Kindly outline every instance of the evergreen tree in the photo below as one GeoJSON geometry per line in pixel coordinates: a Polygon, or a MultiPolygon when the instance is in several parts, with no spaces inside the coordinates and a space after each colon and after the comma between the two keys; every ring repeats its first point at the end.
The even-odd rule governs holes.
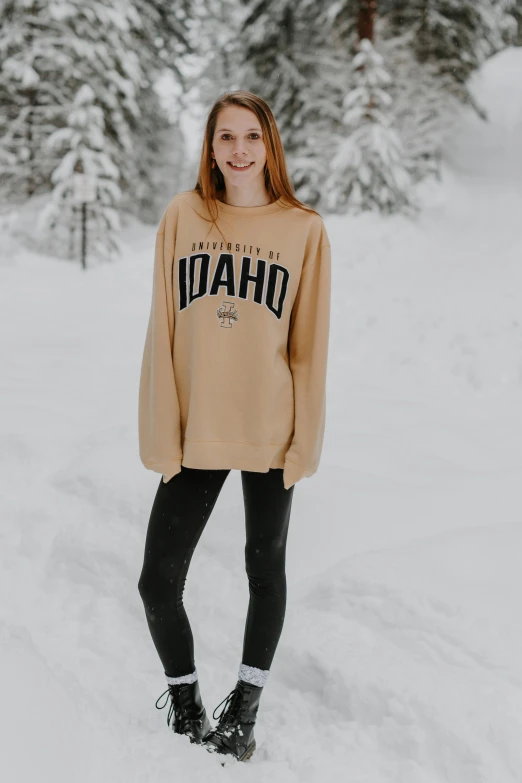
{"type": "Polygon", "coordinates": [[[183,105],[187,105],[199,100],[205,115],[217,96],[225,92],[245,88],[242,77],[241,64],[245,42],[241,37],[242,24],[247,12],[241,0],[198,0],[192,8],[197,31],[198,49],[196,56],[190,57],[191,75],[185,78],[185,82],[188,86],[181,99],[183,105]]]}
{"type": "Polygon", "coordinates": [[[330,163],[330,172],[324,184],[324,201],[327,209],[336,212],[375,210],[385,213],[402,212],[413,214],[415,207],[410,186],[410,175],[404,164],[404,152],[399,136],[392,127],[390,116],[390,107],[392,100],[387,90],[391,80],[383,65],[383,59],[367,38],[360,41],[360,48],[353,60],[355,87],[347,94],[343,103],[344,112],[345,137],[338,139],[337,149],[330,163]]]}
{"type": "Polygon", "coordinates": [[[186,153],[185,139],[179,124],[179,114],[173,111],[167,111],[167,107],[163,106],[154,87],[150,87],[140,89],[136,97],[141,111],[132,126],[132,162],[134,169],[130,186],[125,186],[120,206],[123,211],[133,215],[146,223],[156,223],[164,210],[165,206],[175,193],[182,189],[179,185],[181,173],[184,168],[184,160],[186,153]]]}
{"type": "Polygon", "coordinates": [[[76,92],[84,84],[90,85],[103,112],[106,137],[112,141],[123,181],[132,182],[133,167],[131,122],[140,114],[136,100],[136,89],[143,77],[138,56],[132,47],[131,31],[141,24],[133,6],[121,0],[115,0],[109,6],[101,0],[55,0],[51,3],[35,0],[29,4],[23,0],[3,0],[2,11],[3,23],[0,33],[0,98],[4,105],[4,113],[0,123],[0,160],[8,161],[0,170],[3,185],[0,194],[3,198],[20,199],[48,189],[51,172],[59,162],[44,152],[45,141],[55,129],[64,126],[76,92]]]}
{"type": "Polygon", "coordinates": [[[514,6],[512,12],[516,22],[517,28],[513,42],[512,40],[513,45],[522,46],[522,0],[514,0],[514,6]]]}
{"type": "Polygon", "coordinates": [[[450,89],[460,101],[470,104],[483,117],[483,110],[475,102],[467,87],[467,80],[471,73],[481,65],[485,59],[503,48],[516,38],[516,24],[514,13],[517,0],[387,0],[383,5],[390,35],[395,36],[407,33],[418,62],[423,64],[430,62],[441,76],[441,85],[450,89]]]}
{"type": "Polygon", "coordinates": [[[308,0],[242,0],[248,12],[241,27],[239,39],[242,58],[241,65],[242,82],[245,88],[258,94],[270,104],[279,127],[289,171],[297,197],[313,206],[318,203],[327,159],[330,155],[332,126],[340,123],[340,106],[346,86],[345,67],[350,57],[339,37],[331,34],[332,25],[327,16],[329,8],[308,0]]]}
{"type": "Polygon", "coordinates": [[[139,55],[142,68],[147,77],[157,77],[166,69],[173,73],[177,82],[183,87],[185,80],[185,75],[180,65],[186,56],[196,54],[198,47],[198,23],[209,0],[175,0],[169,4],[162,0],[131,0],[134,16],[133,33],[135,50],[139,55]]]}
{"type": "Polygon", "coordinates": [[[215,43],[210,36],[206,47],[201,40],[202,22],[206,21],[211,29],[211,19],[207,19],[204,12],[211,0],[177,0],[169,4],[161,0],[131,0],[140,23],[132,26],[132,44],[144,76],[135,97],[140,113],[131,119],[132,145],[133,152],[130,161],[134,168],[128,183],[124,183],[124,193],[121,206],[141,219],[153,223],[159,219],[166,203],[174,193],[187,188],[187,165],[186,143],[180,124],[182,114],[185,109],[184,97],[191,90],[191,81],[186,71],[194,71],[203,50],[211,50],[215,43]],[[173,97],[168,104],[162,102],[155,85],[170,84],[169,94],[173,97]]]}
{"type": "MultiPolygon", "coordinates": [[[[50,188],[50,174],[59,162],[42,153],[44,142],[55,129],[64,126],[74,95],[82,84],[90,84],[104,113],[106,135],[115,147],[114,155],[121,172],[121,186],[127,195],[122,203],[127,209],[155,220],[161,207],[157,184],[159,161],[171,158],[173,167],[184,158],[180,134],[175,134],[178,156],[171,154],[172,139],[168,139],[166,114],[152,86],[167,70],[183,89],[183,74],[179,62],[194,50],[190,38],[197,33],[193,28],[193,3],[186,0],[167,5],[159,0],[117,0],[109,5],[101,0],[54,0],[51,4],[41,0],[0,0],[3,23],[0,33],[0,96],[4,109],[0,119],[0,174],[3,185],[0,196],[19,201],[50,188]]],[[[176,180],[174,167],[170,179],[176,180]]]]}
{"type": "MultiPolygon", "coordinates": [[[[444,143],[451,135],[459,116],[459,102],[452,90],[452,80],[450,76],[441,74],[435,62],[428,62],[421,64],[416,60],[411,40],[411,31],[407,31],[403,35],[394,37],[380,36],[379,50],[384,56],[393,74],[393,80],[387,88],[392,98],[390,109],[393,125],[397,130],[402,141],[405,157],[405,164],[410,172],[413,181],[417,182],[430,175],[440,177],[441,150],[444,143]]],[[[382,30],[381,19],[377,29],[382,30]]]]}
{"type": "Polygon", "coordinates": [[[119,185],[120,173],[111,156],[112,149],[105,136],[105,126],[102,108],[95,104],[94,90],[88,85],[83,85],[77,93],[65,127],[53,132],[47,140],[47,146],[59,154],[60,160],[58,167],[52,172],[51,179],[54,184],[52,198],[40,215],[39,227],[42,232],[54,231],[54,252],[63,255],[65,249],[63,237],[67,231],[74,231],[79,238],[81,228],[78,207],[74,200],[75,175],[78,171],[90,178],[95,192],[95,201],[87,203],[87,240],[92,252],[100,258],[111,259],[115,253],[121,252],[117,235],[120,225],[117,205],[121,197],[119,185]],[[63,234],[56,242],[61,230],[63,234]]]}
{"type": "MultiPolygon", "coordinates": [[[[244,10],[239,0],[197,0],[192,7],[194,30],[198,43],[197,50],[184,59],[185,67],[187,72],[184,76],[183,89],[178,98],[180,115],[187,111],[194,119],[199,120],[203,129],[208,112],[218,96],[225,92],[245,88],[241,78],[241,46],[238,42],[244,10]]],[[[193,152],[193,159],[185,160],[183,169],[180,173],[180,183],[183,189],[192,188],[196,180],[201,148],[193,152]]]]}
{"type": "Polygon", "coordinates": [[[36,1],[29,6],[20,0],[2,0],[0,7],[2,22],[0,29],[0,100],[3,110],[0,115],[0,197],[5,200],[21,200],[32,195],[47,181],[55,161],[49,160],[41,154],[42,145],[47,135],[61,122],[62,106],[67,100],[63,84],[63,70],[70,64],[62,50],[59,32],[55,29],[47,35],[42,18],[49,19],[46,3],[36,1]]]}

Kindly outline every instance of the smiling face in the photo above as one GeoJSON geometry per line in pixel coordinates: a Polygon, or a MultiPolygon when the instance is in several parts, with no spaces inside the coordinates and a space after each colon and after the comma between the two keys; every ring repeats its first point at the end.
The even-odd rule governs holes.
{"type": "Polygon", "coordinates": [[[224,177],[226,188],[237,193],[238,188],[247,193],[265,189],[264,180],[264,167],[266,160],[266,150],[260,123],[256,115],[245,107],[230,105],[220,111],[218,115],[212,145],[212,150],[216,163],[224,177]]]}

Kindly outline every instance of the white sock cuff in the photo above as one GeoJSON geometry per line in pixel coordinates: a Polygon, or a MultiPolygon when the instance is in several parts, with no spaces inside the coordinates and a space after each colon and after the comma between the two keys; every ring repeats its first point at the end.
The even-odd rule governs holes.
{"type": "Polygon", "coordinates": [[[266,684],[270,670],[264,670],[241,663],[239,669],[238,679],[256,686],[262,687],[266,684]]]}
{"type": "Polygon", "coordinates": [[[198,679],[197,670],[196,668],[193,673],[177,677],[172,677],[166,676],[167,682],[169,684],[174,684],[172,685],[181,684],[190,684],[194,682],[198,679]]]}

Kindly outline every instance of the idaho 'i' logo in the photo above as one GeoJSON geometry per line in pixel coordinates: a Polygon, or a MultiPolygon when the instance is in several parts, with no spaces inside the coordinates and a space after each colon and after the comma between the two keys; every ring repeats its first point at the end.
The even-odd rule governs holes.
{"type": "Polygon", "coordinates": [[[216,311],[218,316],[221,320],[220,327],[232,328],[232,320],[237,321],[239,317],[237,312],[234,308],[234,302],[223,301],[223,305],[216,311]],[[227,311],[227,306],[230,308],[227,311]]]}

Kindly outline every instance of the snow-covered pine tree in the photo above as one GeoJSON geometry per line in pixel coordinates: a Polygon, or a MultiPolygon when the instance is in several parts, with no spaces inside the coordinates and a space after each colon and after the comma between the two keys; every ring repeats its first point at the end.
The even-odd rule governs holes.
{"type": "MultiPolygon", "coordinates": [[[[201,123],[201,133],[209,110],[218,96],[225,92],[244,88],[241,78],[240,59],[241,61],[239,34],[243,17],[245,12],[239,0],[194,0],[192,5],[193,25],[192,35],[198,40],[195,50],[183,59],[183,90],[178,97],[180,113],[188,112],[190,116],[201,123]]],[[[195,149],[190,160],[186,160],[182,177],[183,189],[193,188],[196,180],[201,149],[195,149]]]]}
{"type": "MultiPolygon", "coordinates": [[[[185,83],[189,86],[180,99],[188,107],[198,100],[203,108],[202,116],[206,116],[208,110],[220,93],[245,88],[242,78],[241,66],[243,42],[240,38],[241,27],[247,12],[241,0],[195,0],[192,10],[196,26],[198,44],[196,52],[188,58],[191,74],[185,77],[185,83]]],[[[196,160],[199,164],[199,150],[196,160]]]]}
{"type": "Polygon", "coordinates": [[[44,0],[36,0],[30,4],[21,0],[2,0],[0,8],[0,101],[2,108],[0,115],[0,200],[12,202],[21,202],[47,186],[49,175],[56,162],[41,154],[43,143],[50,132],[62,122],[63,104],[69,100],[64,82],[64,74],[72,65],[72,61],[63,50],[60,34],[60,23],[55,28],[51,22],[53,16],[44,0]]]}
{"type": "Polygon", "coordinates": [[[313,0],[302,0],[300,7],[300,25],[303,32],[303,48],[307,54],[307,59],[312,56],[307,80],[300,92],[301,107],[301,118],[293,124],[292,132],[286,143],[290,170],[297,196],[306,203],[317,208],[320,202],[325,176],[332,153],[332,138],[343,126],[342,100],[353,84],[350,66],[357,42],[357,30],[347,2],[320,5],[313,0]]]}
{"type": "Polygon", "coordinates": [[[51,3],[40,0],[28,3],[23,0],[3,0],[3,22],[0,32],[0,92],[5,108],[0,145],[3,153],[0,157],[12,161],[8,167],[0,170],[3,186],[2,197],[20,200],[39,192],[45,192],[50,186],[50,173],[59,161],[49,159],[49,150],[44,151],[45,140],[57,128],[64,126],[74,96],[81,85],[90,84],[103,111],[106,131],[119,155],[119,165],[123,182],[132,183],[135,168],[133,164],[131,123],[140,114],[135,95],[143,77],[139,59],[132,46],[132,30],[139,28],[140,21],[133,6],[121,0],[116,0],[109,5],[101,0],[55,0],[51,3]]]}
{"type": "Polygon", "coordinates": [[[61,162],[51,175],[54,186],[51,200],[42,211],[38,226],[43,234],[53,232],[53,252],[61,256],[69,256],[72,243],[78,255],[78,239],[70,243],[70,231],[78,238],[81,230],[79,209],[74,200],[74,176],[79,171],[92,179],[97,200],[87,204],[87,244],[90,254],[100,259],[109,260],[121,251],[118,235],[120,224],[117,205],[122,195],[118,183],[121,174],[111,157],[112,147],[105,136],[104,111],[95,103],[96,97],[90,85],[84,85],[79,89],[67,119],[67,126],[52,133],[46,143],[61,158],[61,162]],[[68,234],[69,240],[67,246],[64,240],[68,234]]]}
{"type": "Polygon", "coordinates": [[[522,0],[514,0],[514,7],[512,13],[516,21],[517,27],[517,31],[514,40],[512,41],[513,45],[518,46],[522,46],[522,0]]]}
{"type": "Polygon", "coordinates": [[[247,11],[238,37],[241,59],[241,83],[243,87],[263,97],[271,107],[280,130],[289,172],[297,197],[313,206],[318,203],[325,170],[325,159],[330,156],[332,124],[340,122],[339,109],[345,89],[343,66],[350,58],[338,39],[329,35],[330,27],[322,23],[329,8],[308,0],[241,0],[247,11]]]}
{"type": "Polygon", "coordinates": [[[414,54],[411,28],[392,38],[386,31],[386,20],[378,19],[377,24],[380,51],[394,76],[388,88],[392,101],[390,108],[392,123],[399,133],[403,146],[406,165],[415,183],[430,175],[440,177],[441,150],[446,139],[450,136],[459,116],[460,103],[451,90],[451,77],[440,73],[436,63],[430,61],[420,64],[414,54]]]}
{"type": "Polygon", "coordinates": [[[175,193],[186,188],[188,164],[186,142],[180,123],[184,109],[184,98],[191,86],[187,71],[194,71],[194,63],[200,56],[202,49],[210,49],[215,43],[210,39],[206,48],[200,37],[204,8],[210,0],[176,0],[170,4],[155,0],[131,0],[141,24],[132,27],[132,45],[139,60],[143,78],[135,97],[141,113],[131,119],[132,153],[129,161],[135,167],[130,180],[125,182],[121,208],[146,221],[157,223],[166,203],[175,193]]]}
{"type": "MultiPolygon", "coordinates": [[[[132,125],[132,153],[135,170],[131,186],[125,188],[120,205],[122,212],[131,214],[146,223],[157,223],[168,202],[177,191],[184,189],[180,185],[186,152],[186,141],[179,124],[179,114],[163,104],[154,87],[150,85],[138,91],[136,98],[140,108],[140,115],[132,125]]],[[[162,79],[172,81],[172,74],[167,68],[162,79]]],[[[156,83],[162,81],[161,77],[156,83]]]]}
{"type": "Polygon", "coordinates": [[[477,105],[466,84],[471,73],[483,63],[485,59],[503,48],[516,38],[516,23],[514,12],[517,0],[383,0],[381,12],[388,25],[391,36],[400,35],[409,32],[413,50],[419,63],[430,63],[441,76],[441,85],[449,89],[462,102],[470,105],[483,117],[483,109],[477,105]]]}
{"type": "Polygon", "coordinates": [[[403,212],[412,215],[416,208],[411,188],[411,179],[404,162],[404,152],[399,136],[392,126],[390,107],[392,99],[387,91],[391,79],[384,67],[383,58],[375,49],[369,39],[361,39],[358,51],[353,60],[355,87],[347,94],[343,103],[345,135],[337,140],[337,149],[330,163],[330,172],[324,183],[323,200],[327,210],[340,213],[373,210],[383,213],[403,212]]]}

